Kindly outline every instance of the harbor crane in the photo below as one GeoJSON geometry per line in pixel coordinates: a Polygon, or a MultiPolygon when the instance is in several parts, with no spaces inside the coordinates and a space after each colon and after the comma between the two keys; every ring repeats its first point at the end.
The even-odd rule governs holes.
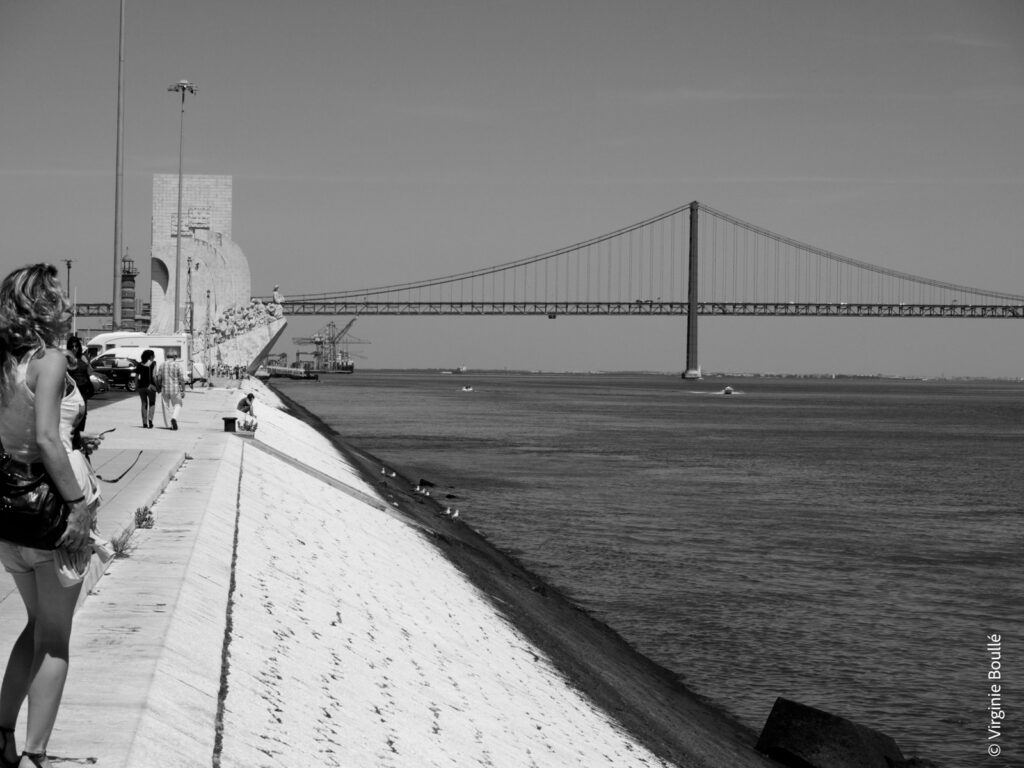
{"type": "MultiPolygon", "coordinates": [[[[347,336],[357,318],[353,318],[339,330],[336,324],[333,320],[309,337],[295,337],[292,342],[299,346],[313,346],[311,371],[318,373],[353,373],[354,365],[348,350],[348,344],[369,344],[369,341],[347,336]]],[[[301,357],[304,353],[300,351],[296,355],[296,365],[302,367],[301,357]]]]}

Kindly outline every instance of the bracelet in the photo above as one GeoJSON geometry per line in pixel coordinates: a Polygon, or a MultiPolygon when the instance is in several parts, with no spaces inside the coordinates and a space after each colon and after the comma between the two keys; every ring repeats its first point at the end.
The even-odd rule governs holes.
{"type": "Polygon", "coordinates": [[[75,499],[65,501],[65,505],[69,506],[85,501],[85,494],[75,499]]]}

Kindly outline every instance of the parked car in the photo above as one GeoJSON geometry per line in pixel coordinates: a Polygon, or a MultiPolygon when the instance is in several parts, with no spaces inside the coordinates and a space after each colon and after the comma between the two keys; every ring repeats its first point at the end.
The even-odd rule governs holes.
{"type": "Polygon", "coordinates": [[[138,376],[135,369],[137,364],[135,360],[118,356],[108,353],[100,355],[92,360],[90,364],[94,371],[107,377],[111,386],[122,387],[131,393],[138,389],[138,376]]]}
{"type": "Polygon", "coordinates": [[[111,387],[111,383],[109,378],[107,375],[93,371],[90,377],[94,389],[94,393],[97,394],[109,391],[111,387]]]}

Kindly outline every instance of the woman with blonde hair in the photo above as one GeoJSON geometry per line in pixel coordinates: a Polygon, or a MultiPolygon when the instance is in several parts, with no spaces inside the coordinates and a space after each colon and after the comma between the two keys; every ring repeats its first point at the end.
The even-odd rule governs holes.
{"type": "MultiPolygon", "coordinates": [[[[0,562],[12,576],[27,610],[27,623],[12,649],[0,689],[0,764],[4,768],[49,768],[46,750],[57,715],[68,670],[68,652],[73,615],[81,587],[81,572],[75,573],[91,552],[90,536],[99,494],[85,457],[71,448],[71,430],[84,408],[84,401],[67,373],[64,353],[56,347],[68,330],[69,304],[59,284],[57,268],[45,263],[16,269],[0,283],[0,441],[6,454],[3,466],[45,474],[63,501],[65,518],[39,547],[2,539],[5,534],[14,539],[0,518],[0,562]],[[26,740],[20,757],[15,744],[14,731],[22,705],[28,699],[26,740]],[[70,561],[79,566],[70,570],[64,566],[70,561]]],[[[6,507],[10,486],[5,485],[0,505],[6,507]]]]}

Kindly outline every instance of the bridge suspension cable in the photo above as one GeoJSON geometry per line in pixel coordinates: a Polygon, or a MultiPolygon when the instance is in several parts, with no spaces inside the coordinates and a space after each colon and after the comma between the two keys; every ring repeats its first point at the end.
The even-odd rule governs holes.
{"type": "Polygon", "coordinates": [[[288,296],[290,301],[321,301],[420,293],[434,289],[444,298],[455,300],[454,293],[458,289],[460,300],[490,300],[517,301],[548,300],[612,302],[629,301],[629,295],[651,297],[660,287],[676,289],[671,294],[681,301],[686,292],[678,280],[684,273],[677,267],[683,256],[675,246],[686,241],[679,233],[686,225],[686,205],[602,235],[550,251],[492,266],[427,279],[366,288],[288,296]],[[449,295],[443,296],[445,286],[449,295]]]}
{"type": "Polygon", "coordinates": [[[702,300],[859,304],[961,304],[986,305],[1024,302],[1022,295],[970,287],[919,276],[857,260],[780,235],[700,203],[701,217],[701,276],[700,295],[702,300]]]}
{"type": "Polygon", "coordinates": [[[467,314],[686,314],[690,302],[689,275],[691,210],[698,209],[697,311],[703,314],[915,314],[912,310],[892,309],[903,307],[928,307],[927,316],[964,316],[960,307],[1024,306],[1024,296],[954,284],[867,263],[797,241],[696,202],[565,247],[492,266],[425,279],[364,288],[289,296],[286,307],[296,314],[330,314],[333,306],[340,312],[467,314]],[[843,308],[852,306],[858,309],[826,311],[822,307],[843,308]],[[817,308],[793,312],[791,306],[817,308]]]}

